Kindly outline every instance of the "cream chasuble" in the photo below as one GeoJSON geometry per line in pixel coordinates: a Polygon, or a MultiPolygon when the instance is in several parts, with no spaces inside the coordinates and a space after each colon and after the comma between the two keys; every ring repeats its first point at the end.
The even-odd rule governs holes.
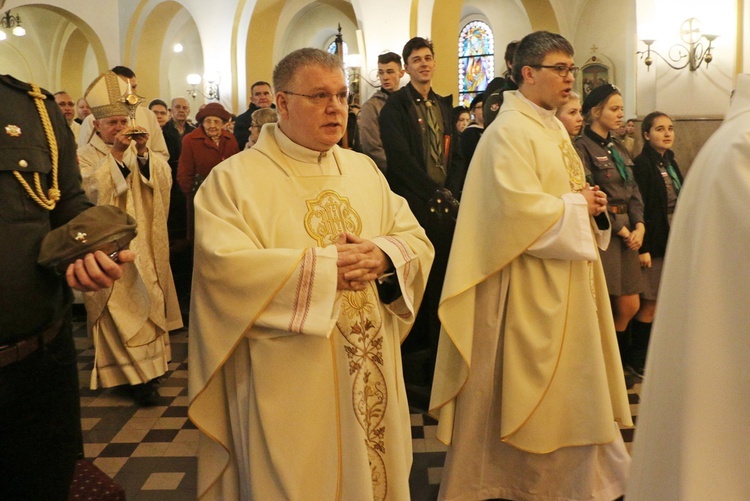
{"type": "Polygon", "coordinates": [[[306,149],[290,141],[275,125],[265,125],[255,147],[235,155],[212,170],[195,198],[196,222],[195,262],[189,343],[189,416],[202,432],[198,473],[199,498],[223,500],[409,500],[408,478],[412,459],[409,411],[402,379],[400,346],[413,322],[433,257],[432,247],[404,200],[392,193],[375,164],[368,157],[335,147],[323,153],[306,149]],[[363,292],[336,291],[337,249],[331,244],[343,230],[373,241],[392,259],[402,296],[387,306],[381,302],[374,284],[363,292]]]}
{"type": "Polygon", "coordinates": [[[166,227],[171,181],[169,165],[159,155],[150,155],[150,179],[140,175],[134,144],[124,153],[123,163],[132,173],[125,179],[115,160],[109,153],[110,147],[96,134],[89,143],[78,150],[84,189],[91,200],[98,205],[116,205],[135,218],[138,224],[136,237],[129,245],[136,254],[136,261],[124,266],[122,278],[109,289],[84,295],[89,327],[95,344],[96,359],[90,385],[92,389],[97,388],[97,378],[104,388],[124,384],[141,384],[164,374],[171,356],[168,332],[183,326],[169,262],[169,246],[166,227]]]}
{"type": "Polygon", "coordinates": [[[680,195],[671,228],[650,344],[633,451],[633,467],[626,498],[635,501],[662,499],[689,501],[750,499],[750,477],[748,470],[750,439],[746,431],[750,412],[750,310],[747,303],[750,274],[748,207],[750,200],[750,75],[740,74],[728,113],[722,125],[707,141],[693,162],[680,195]]]}
{"type": "Polygon", "coordinates": [[[595,242],[601,235],[600,246],[608,244],[609,232],[598,236],[583,196],[577,193],[584,186],[583,167],[564,129],[551,112],[537,107],[517,92],[506,92],[503,108],[478,145],[467,179],[439,311],[442,327],[430,411],[439,418],[438,439],[451,444],[443,474],[440,498],[469,500],[495,498],[527,500],[615,499],[623,490],[629,460],[616,424],[632,425],[606,285],[595,242]]]}

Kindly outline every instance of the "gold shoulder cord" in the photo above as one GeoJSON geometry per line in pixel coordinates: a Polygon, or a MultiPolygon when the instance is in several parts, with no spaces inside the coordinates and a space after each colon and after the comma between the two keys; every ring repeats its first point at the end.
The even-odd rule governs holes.
{"type": "Polygon", "coordinates": [[[52,165],[52,185],[46,197],[41,187],[40,176],[38,172],[34,173],[35,192],[17,170],[12,172],[32,199],[43,208],[47,210],[53,210],[60,199],[61,195],[58,185],[58,152],[56,138],[44,102],[46,97],[36,84],[31,83],[32,90],[27,93],[34,98],[36,106],[42,122],[49,147],[52,165]]]}

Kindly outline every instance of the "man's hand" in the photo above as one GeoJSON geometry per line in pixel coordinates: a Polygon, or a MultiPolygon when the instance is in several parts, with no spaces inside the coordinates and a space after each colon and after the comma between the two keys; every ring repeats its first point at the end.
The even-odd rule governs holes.
{"type": "Polygon", "coordinates": [[[358,237],[350,233],[342,233],[335,242],[338,252],[338,271],[337,290],[364,290],[369,282],[375,280],[392,266],[389,258],[372,242],[358,237]]]}
{"type": "Polygon", "coordinates": [[[95,292],[102,289],[111,287],[115,281],[122,277],[122,267],[125,263],[134,261],[135,255],[131,250],[121,250],[118,255],[119,264],[100,251],[88,254],[83,258],[69,265],[66,274],[66,278],[68,285],[72,288],[85,292],[95,292]]]}
{"type": "Polygon", "coordinates": [[[591,187],[587,182],[586,184],[581,192],[586,199],[588,206],[589,214],[592,216],[597,216],[606,211],[607,203],[607,194],[601,190],[598,185],[591,187]]]}
{"type": "Polygon", "coordinates": [[[128,129],[124,129],[115,135],[110,153],[118,162],[122,162],[124,153],[128,148],[132,140],[132,137],[126,133],[128,129]]]}
{"type": "Polygon", "coordinates": [[[140,126],[136,126],[136,129],[142,132],[146,132],[146,133],[131,136],[132,140],[135,142],[137,154],[141,156],[144,156],[147,150],[147,144],[149,136],[146,129],[140,126]]]}

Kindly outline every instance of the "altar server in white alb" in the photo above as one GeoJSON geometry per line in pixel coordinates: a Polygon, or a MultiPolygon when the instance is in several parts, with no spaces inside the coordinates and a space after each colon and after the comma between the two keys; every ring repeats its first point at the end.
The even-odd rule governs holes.
{"type": "Polygon", "coordinates": [[[84,301],[96,351],[95,365],[91,380],[91,388],[130,384],[137,402],[151,405],[157,395],[156,379],[167,371],[170,358],[169,331],[183,326],[169,262],[169,245],[166,225],[170,199],[171,171],[166,161],[147,147],[148,134],[128,135],[131,128],[127,109],[119,98],[128,91],[125,82],[109,70],[97,78],[88,88],[85,96],[93,111],[95,132],[90,142],[77,150],[84,188],[91,201],[99,205],[116,205],[135,218],[138,225],[138,236],[129,244],[136,254],[135,262],[123,268],[123,277],[111,289],[85,294],[84,301]]]}
{"type": "Polygon", "coordinates": [[[412,460],[410,420],[403,380],[399,347],[415,318],[433,257],[433,248],[403,199],[392,192],[372,159],[336,146],[347,127],[347,84],[340,60],[318,49],[299,49],[281,60],[273,72],[279,123],[265,125],[254,148],[237,154],[215,167],[195,197],[196,237],[189,345],[189,416],[201,431],[198,470],[198,494],[201,499],[242,500],[409,500],[408,478],[412,460]]]}
{"type": "Polygon", "coordinates": [[[576,71],[572,46],[561,35],[537,31],[523,38],[515,52],[513,70],[519,91],[505,91],[503,107],[478,144],[465,185],[439,311],[443,323],[430,409],[439,417],[438,439],[451,444],[443,472],[439,498],[452,500],[507,499],[526,501],[594,500],[611,501],[623,493],[630,460],[617,424],[632,425],[605,279],[596,246],[605,247],[610,239],[610,223],[606,214],[606,194],[585,183],[584,169],[561,122],[555,118],[555,110],[569,100],[576,71]]]}
{"type": "Polygon", "coordinates": [[[740,74],[725,121],[705,144],[693,162],[681,191],[671,226],[649,351],[633,451],[633,468],[626,498],[632,500],[678,499],[685,501],[750,499],[750,478],[747,459],[750,455],[750,436],[747,431],[750,408],[750,311],[747,300],[750,295],[750,221],[747,208],[750,203],[750,74],[740,74]]]}

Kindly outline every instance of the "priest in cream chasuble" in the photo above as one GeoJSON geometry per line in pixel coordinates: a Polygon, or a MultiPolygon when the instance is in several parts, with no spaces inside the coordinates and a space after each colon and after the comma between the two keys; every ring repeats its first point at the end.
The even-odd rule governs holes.
{"type": "Polygon", "coordinates": [[[498,498],[518,500],[612,500],[622,494],[630,460],[616,424],[632,425],[609,299],[596,244],[606,249],[610,236],[604,194],[585,185],[583,167],[562,124],[554,117],[555,108],[567,101],[573,79],[573,49],[563,37],[546,32],[535,32],[521,42],[520,91],[506,91],[502,109],[481,139],[468,172],[439,311],[442,327],[430,411],[439,418],[438,439],[451,444],[441,480],[440,499],[467,500],[498,498]]]}
{"type": "Polygon", "coordinates": [[[287,56],[273,74],[281,122],[264,126],[256,146],[216,166],[195,198],[196,218],[195,262],[189,343],[189,416],[201,431],[197,491],[200,499],[375,500],[409,500],[408,478],[412,460],[410,424],[399,349],[415,318],[433,256],[433,248],[403,199],[391,192],[382,174],[368,157],[335,146],[346,126],[346,86],[340,62],[315,49],[302,49],[287,56]],[[359,261],[359,255],[383,256],[359,261]],[[281,69],[294,65],[285,77],[281,69]]]}

